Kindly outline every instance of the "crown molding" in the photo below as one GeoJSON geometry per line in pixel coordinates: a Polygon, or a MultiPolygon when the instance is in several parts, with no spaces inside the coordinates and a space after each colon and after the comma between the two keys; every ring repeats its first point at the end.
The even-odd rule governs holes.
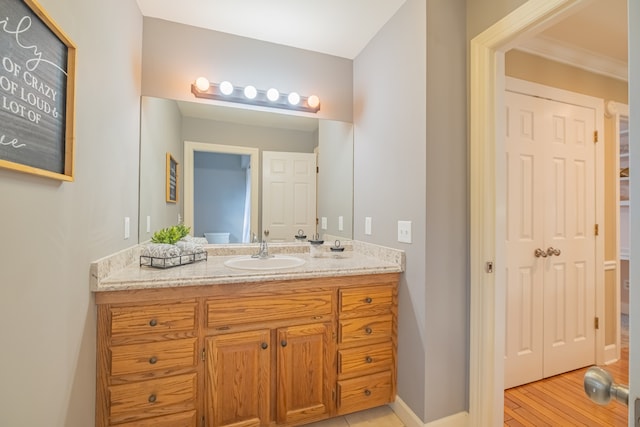
{"type": "Polygon", "coordinates": [[[589,71],[598,74],[624,81],[628,81],[628,67],[626,62],[620,61],[613,58],[601,55],[592,51],[569,44],[547,37],[540,36],[531,39],[523,43],[515,49],[518,50],[589,71]]]}

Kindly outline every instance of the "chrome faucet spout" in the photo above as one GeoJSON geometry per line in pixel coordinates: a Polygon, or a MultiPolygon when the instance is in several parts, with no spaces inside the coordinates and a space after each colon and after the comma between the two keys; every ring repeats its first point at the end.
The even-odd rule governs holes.
{"type": "Polygon", "coordinates": [[[260,243],[259,252],[251,257],[258,258],[268,258],[272,256],[270,254],[269,256],[268,246],[266,237],[268,237],[270,231],[266,230],[264,232],[264,236],[261,242],[260,243]]]}

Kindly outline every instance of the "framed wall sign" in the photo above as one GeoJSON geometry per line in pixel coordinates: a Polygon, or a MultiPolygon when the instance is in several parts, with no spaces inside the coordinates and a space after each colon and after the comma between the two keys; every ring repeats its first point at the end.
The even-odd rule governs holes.
{"type": "Polygon", "coordinates": [[[176,203],[178,200],[178,164],[170,153],[166,153],[166,202],[171,203],[176,203]]]}
{"type": "Polygon", "coordinates": [[[76,48],[74,44],[53,21],[35,0],[0,0],[0,167],[60,180],[73,181],[74,167],[74,137],[75,77],[76,48]]]}

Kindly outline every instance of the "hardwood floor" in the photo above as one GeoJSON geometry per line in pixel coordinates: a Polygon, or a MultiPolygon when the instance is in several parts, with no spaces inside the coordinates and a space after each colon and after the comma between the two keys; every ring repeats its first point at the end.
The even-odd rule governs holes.
{"type": "MultiPolygon", "coordinates": [[[[584,374],[588,368],[584,368],[536,382],[505,390],[504,413],[504,426],[536,426],[627,426],[627,407],[619,402],[613,401],[606,406],[600,406],[590,401],[584,392],[583,383],[584,374]]],[[[615,363],[604,367],[613,377],[615,383],[628,384],[628,348],[623,348],[621,352],[621,360],[615,363]]]]}

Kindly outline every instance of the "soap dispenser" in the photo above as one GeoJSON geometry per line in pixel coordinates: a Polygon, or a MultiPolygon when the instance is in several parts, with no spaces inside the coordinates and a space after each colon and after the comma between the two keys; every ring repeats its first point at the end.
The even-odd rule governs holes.
{"type": "Polygon", "coordinates": [[[324,244],[324,240],[320,240],[318,234],[316,234],[309,240],[310,246],[310,253],[311,257],[316,257],[314,258],[322,257],[322,245],[324,244]]]}

